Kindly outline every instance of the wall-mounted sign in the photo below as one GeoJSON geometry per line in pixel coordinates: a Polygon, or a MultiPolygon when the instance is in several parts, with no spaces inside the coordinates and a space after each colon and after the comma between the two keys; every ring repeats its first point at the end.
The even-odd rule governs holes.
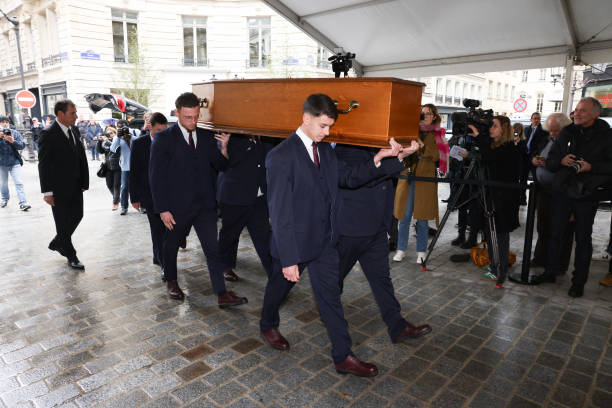
{"type": "Polygon", "coordinates": [[[81,59],[92,60],[99,60],[101,59],[100,54],[96,53],[95,52],[91,50],[86,50],[88,51],[82,52],[80,53],[81,59]]]}

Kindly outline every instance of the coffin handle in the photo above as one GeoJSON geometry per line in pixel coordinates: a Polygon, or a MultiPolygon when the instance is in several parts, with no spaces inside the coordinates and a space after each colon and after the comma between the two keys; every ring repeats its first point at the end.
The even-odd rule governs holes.
{"type": "Polygon", "coordinates": [[[209,104],[209,102],[207,98],[206,97],[204,98],[200,98],[200,107],[207,108],[208,108],[209,104]]]}
{"type": "MultiPolygon", "coordinates": [[[[348,109],[344,110],[345,109],[337,109],[338,113],[341,114],[346,114],[350,112],[350,111],[359,107],[359,102],[355,100],[351,100],[349,104],[348,109]]],[[[334,100],[334,105],[335,103],[336,107],[338,106],[338,102],[334,100]]]]}

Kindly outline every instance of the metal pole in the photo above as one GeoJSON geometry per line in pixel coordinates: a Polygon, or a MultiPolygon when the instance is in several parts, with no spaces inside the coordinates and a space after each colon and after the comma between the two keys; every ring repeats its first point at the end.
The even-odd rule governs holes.
{"type": "MultiPolygon", "coordinates": [[[[31,124],[30,109],[22,108],[23,119],[24,135],[28,151],[28,160],[31,161],[35,160],[32,135],[31,130],[31,124]]],[[[21,85],[22,90],[26,90],[23,62],[20,42],[19,25],[19,21],[15,18],[9,18],[2,10],[2,13],[7,20],[12,24],[15,32],[17,47],[20,70],[21,85]]]]}
{"type": "Polygon", "coordinates": [[[572,81],[574,70],[574,54],[570,53],[567,57],[565,68],[565,74],[564,83],[562,108],[562,112],[569,116],[572,106],[572,101],[570,98],[570,92],[572,88],[572,81]]]}

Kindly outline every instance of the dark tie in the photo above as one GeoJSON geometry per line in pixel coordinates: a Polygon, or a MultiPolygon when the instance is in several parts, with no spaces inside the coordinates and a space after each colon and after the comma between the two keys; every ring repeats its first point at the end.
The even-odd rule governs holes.
{"type": "Polygon", "coordinates": [[[194,152],[195,152],[196,148],[192,134],[192,131],[189,131],[189,145],[194,152]]]}
{"type": "Polygon", "coordinates": [[[315,142],[312,143],[313,153],[313,160],[316,167],[319,168],[319,158],[317,148],[317,143],[315,142]]]}
{"type": "Polygon", "coordinates": [[[70,128],[68,128],[68,138],[71,145],[74,149],[76,146],[76,141],[72,132],[70,128]]]}

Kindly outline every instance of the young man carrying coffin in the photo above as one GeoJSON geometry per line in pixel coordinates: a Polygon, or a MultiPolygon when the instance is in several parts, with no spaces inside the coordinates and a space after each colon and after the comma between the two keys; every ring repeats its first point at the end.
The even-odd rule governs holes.
{"type": "Polygon", "coordinates": [[[351,341],[341,302],[341,291],[337,245],[338,217],[341,202],[338,187],[357,187],[381,176],[384,172],[377,166],[384,157],[397,156],[401,150],[401,146],[392,140],[392,148],[380,150],[371,161],[352,167],[344,166],[338,162],[331,146],[323,141],[337,118],[338,113],[332,99],[326,95],[316,94],[308,97],[303,105],[303,122],[296,132],[269,152],[266,160],[269,210],[272,227],[271,252],[273,259],[273,267],[266,287],[260,325],[262,336],[272,347],[283,350],[291,348],[288,342],[279,331],[279,308],[293,286],[299,281],[301,272],[308,267],[310,280],[321,318],[326,327],[332,346],[332,355],[337,372],[369,377],[377,375],[377,366],[360,361],[351,351],[351,341]]]}

